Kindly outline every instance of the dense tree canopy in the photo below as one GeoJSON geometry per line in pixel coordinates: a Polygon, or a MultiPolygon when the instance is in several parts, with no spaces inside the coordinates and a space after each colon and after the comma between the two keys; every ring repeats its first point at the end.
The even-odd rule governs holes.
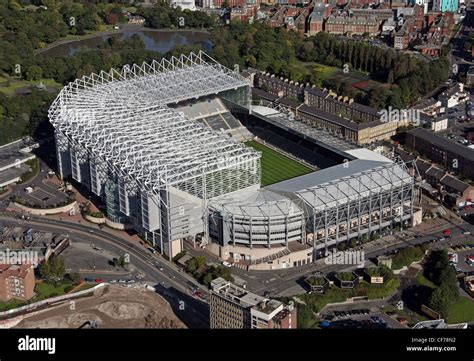
{"type": "MultiPolygon", "coordinates": [[[[300,82],[319,83],[317,72],[305,77],[292,64],[296,61],[315,62],[340,68],[346,67],[370,73],[371,78],[387,84],[375,88],[360,100],[374,107],[381,108],[390,105],[394,107],[404,107],[431,91],[447,80],[449,63],[445,57],[430,61],[419,59],[412,55],[398,52],[369,44],[365,42],[345,39],[321,32],[314,36],[303,39],[293,32],[287,32],[279,28],[271,28],[262,24],[247,24],[236,22],[224,28],[214,29],[212,39],[215,46],[213,53],[214,57],[231,68],[237,63],[240,67],[249,66],[281,75],[300,82]]],[[[351,95],[352,90],[345,83],[334,81],[324,83],[325,86],[343,94],[351,95]]]]}
{"type": "Polygon", "coordinates": [[[52,256],[46,261],[42,263],[39,267],[39,271],[42,278],[49,282],[55,282],[59,281],[63,279],[65,274],[65,267],[63,259],[59,257],[52,256]]]}
{"type": "Polygon", "coordinates": [[[209,28],[216,25],[216,17],[212,17],[201,11],[180,10],[182,9],[170,7],[166,2],[160,2],[151,7],[138,8],[138,14],[144,17],[146,21],[146,25],[152,28],[209,28]]]}
{"type": "MultiPolygon", "coordinates": [[[[156,28],[172,28],[187,27],[211,29],[211,39],[214,45],[211,56],[228,67],[238,70],[248,66],[275,73],[300,82],[310,82],[333,89],[340,94],[349,95],[376,108],[405,106],[434,89],[446,79],[448,63],[445,57],[429,62],[423,61],[412,56],[384,49],[361,42],[350,41],[323,33],[303,39],[294,32],[278,28],[272,28],[260,23],[251,24],[235,21],[225,26],[218,26],[215,18],[199,11],[192,12],[160,3],[150,8],[138,8],[136,12],[146,18],[146,26],[156,28]],[[389,84],[379,86],[366,94],[355,93],[354,89],[342,81],[322,81],[320,72],[304,73],[295,63],[305,64],[315,62],[337,67],[347,64],[352,69],[356,69],[370,73],[372,78],[389,84]]],[[[0,73],[36,82],[42,79],[52,79],[61,84],[66,84],[83,75],[159,58],[163,55],[146,50],[143,41],[137,36],[124,40],[111,39],[97,49],[82,50],[68,57],[53,57],[37,52],[60,38],[102,29],[111,22],[124,21],[123,6],[128,6],[119,1],[97,0],[93,2],[86,0],[73,1],[41,0],[28,1],[0,0],[0,73]]],[[[18,97],[6,97],[0,94],[0,144],[24,135],[37,133],[39,126],[47,128],[46,116],[48,106],[55,95],[34,90],[31,94],[18,97]]],[[[200,45],[178,47],[164,56],[176,55],[199,49],[200,45]]]]}
{"type": "Polygon", "coordinates": [[[424,275],[438,287],[433,292],[429,300],[429,306],[439,312],[444,317],[448,316],[451,304],[459,299],[459,288],[455,270],[449,263],[447,252],[444,250],[437,250],[431,252],[424,267],[424,275]]]}

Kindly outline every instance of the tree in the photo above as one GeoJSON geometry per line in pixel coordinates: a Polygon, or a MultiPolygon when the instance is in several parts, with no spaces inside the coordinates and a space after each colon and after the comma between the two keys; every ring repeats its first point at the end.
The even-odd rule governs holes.
{"type": "Polygon", "coordinates": [[[126,257],[124,256],[120,256],[119,258],[115,258],[113,259],[113,263],[116,267],[120,267],[125,268],[128,263],[126,257]]]}
{"type": "Polygon", "coordinates": [[[436,285],[438,286],[433,292],[428,303],[431,307],[443,315],[443,317],[447,317],[451,304],[459,299],[458,282],[454,268],[449,263],[449,259],[446,250],[435,250],[430,253],[424,268],[424,275],[436,285]]]}
{"type": "Polygon", "coordinates": [[[115,25],[117,24],[119,20],[119,16],[118,14],[110,13],[106,15],[106,23],[110,25],[115,25]]]}
{"type": "Polygon", "coordinates": [[[192,273],[194,273],[198,268],[196,258],[191,258],[193,259],[188,260],[186,264],[186,268],[187,272],[192,273]]]}
{"type": "Polygon", "coordinates": [[[204,256],[198,256],[196,257],[195,257],[197,265],[197,268],[201,268],[200,267],[206,264],[206,257],[204,256]]]}
{"type": "Polygon", "coordinates": [[[59,257],[55,256],[51,256],[49,259],[41,264],[39,270],[42,277],[48,282],[52,281],[55,282],[59,281],[63,279],[65,274],[65,267],[63,259],[59,257]]]}
{"type": "Polygon", "coordinates": [[[43,74],[43,71],[41,67],[37,65],[32,65],[32,66],[28,68],[28,70],[26,74],[26,79],[32,81],[36,81],[41,79],[43,74]]]}
{"type": "Polygon", "coordinates": [[[210,285],[214,278],[213,277],[212,273],[206,273],[203,278],[201,282],[207,286],[211,286],[210,285]]]}
{"type": "Polygon", "coordinates": [[[429,300],[429,307],[433,309],[442,315],[443,318],[447,318],[449,312],[450,302],[451,304],[449,297],[442,288],[436,288],[433,292],[429,300]]]}
{"type": "Polygon", "coordinates": [[[430,253],[424,267],[424,273],[425,277],[432,281],[435,285],[439,286],[446,280],[446,276],[442,274],[450,267],[449,260],[446,250],[435,250],[430,253]]]}

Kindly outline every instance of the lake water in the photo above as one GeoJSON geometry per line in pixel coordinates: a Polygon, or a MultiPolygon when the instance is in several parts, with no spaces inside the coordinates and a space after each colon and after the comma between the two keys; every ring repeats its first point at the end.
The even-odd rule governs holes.
{"type": "Polygon", "coordinates": [[[204,32],[194,31],[170,31],[129,30],[119,33],[111,34],[94,37],[62,44],[56,46],[42,52],[42,54],[53,56],[71,56],[82,48],[97,48],[110,38],[123,39],[127,39],[136,34],[142,39],[147,50],[156,51],[161,53],[165,53],[181,45],[187,45],[202,44],[204,50],[208,51],[212,49],[212,43],[210,40],[210,35],[204,32]]]}

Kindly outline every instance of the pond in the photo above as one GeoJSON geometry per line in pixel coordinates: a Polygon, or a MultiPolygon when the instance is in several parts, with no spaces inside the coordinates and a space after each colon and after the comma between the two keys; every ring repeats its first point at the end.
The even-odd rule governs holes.
{"type": "Polygon", "coordinates": [[[137,34],[143,41],[147,50],[156,51],[161,53],[165,53],[181,45],[187,45],[191,46],[197,44],[202,44],[204,51],[209,51],[213,48],[210,36],[207,32],[201,31],[186,30],[182,31],[156,30],[127,30],[122,32],[98,36],[70,42],[59,44],[51,48],[44,50],[41,54],[57,57],[71,56],[82,48],[97,48],[110,38],[121,39],[127,39],[137,34]]]}

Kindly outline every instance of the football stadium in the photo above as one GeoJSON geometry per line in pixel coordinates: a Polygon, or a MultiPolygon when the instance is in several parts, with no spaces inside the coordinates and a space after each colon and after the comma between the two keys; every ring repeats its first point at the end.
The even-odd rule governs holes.
{"type": "Polygon", "coordinates": [[[276,105],[252,98],[252,87],[247,79],[220,64],[203,52],[141,64],[83,77],[67,85],[54,101],[49,111],[49,118],[55,129],[59,175],[64,179],[73,179],[101,199],[106,208],[106,215],[112,225],[135,230],[164,255],[171,258],[183,250],[185,242],[203,248],[244,269],[274,269],[294,267],[312,262],[318,253],[348,241],[386,232],[396,227],[405,228],[418,222],[419,215],[414,209],[414,179],[405,163],[356,146],[294,118],[290,112],[276,105]]]}

